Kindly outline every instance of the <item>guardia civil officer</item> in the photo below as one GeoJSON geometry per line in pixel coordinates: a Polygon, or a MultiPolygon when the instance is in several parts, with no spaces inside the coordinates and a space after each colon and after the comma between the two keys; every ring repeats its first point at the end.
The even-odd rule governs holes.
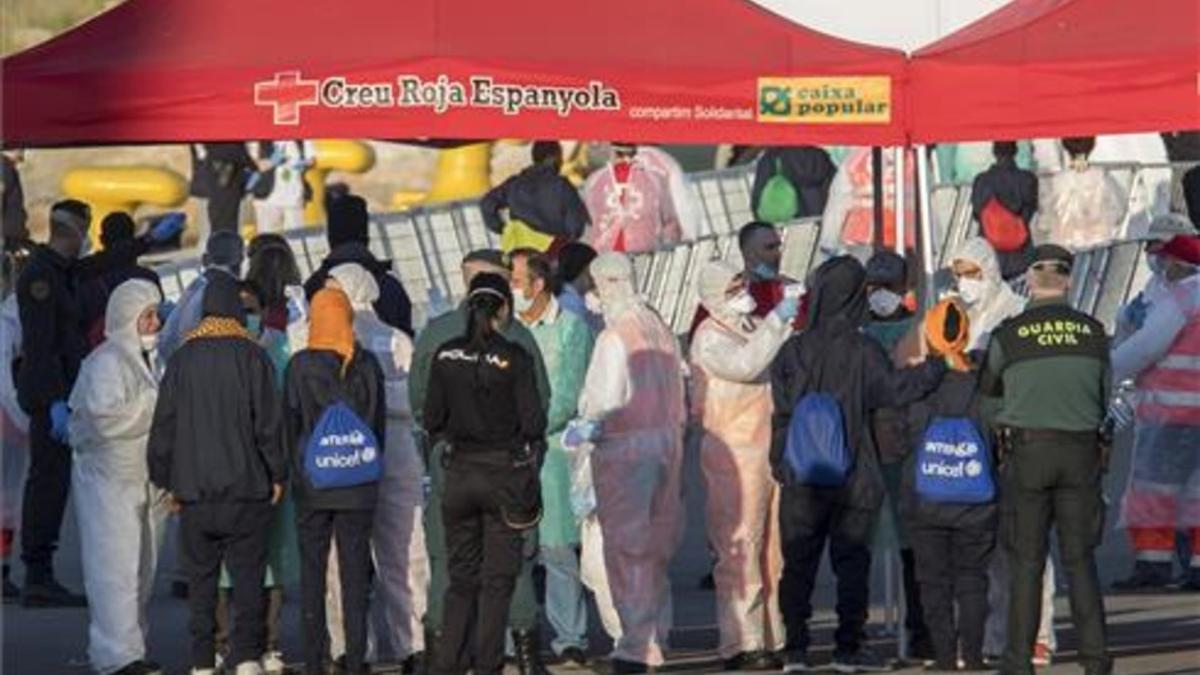
{"type": "Polygon", "coordinates": [[[1106,675],[1112,672],[1112,661],[1107,651],[1105,618],[1093,552],[1101,539],[1104,511],[1101,491],[1106,449],[1100,433],[1109,394],[1109,340],[1101,323],[1069,306],[1067,299],[1073,256],[1059,245],[1039,245],[1027,276],[1032,299],[1025,311],[1001,324],[991,337],[982,384],[983,394],[1002,398],[996,421],[1002,431],[1003,494],[1012,580],[1007,647],[1002,671],[1005,675],[1032,674],[1031,655],[1038,628],[1042,577],[1052,519],[1057,525],[1060,554],[1069,581],[1071,610],[1079,635],[1080,661],[1088,675],[1106,675]]]}
{"type": "Polygon", "coordinates": [[[441,501],[449,572],[441,639],[433,672],[439,675],[461,675],[472,669],[477,675],[499,675],[504,669],[504,638],[511,598],[524,561],[522,531],[537,526],[541,510],[539,473],[544,452],[547,417],[538,392],[538,370],[530,353],[504,337],[502,328],[511,320],[512,296],[508,280],[497,274],[481,273],[472,280],[466,306],[468,315],[465,334],[443,343],[433,359],[423,419],[431,439],[449,446],[441,458],[445,468],[445,491],[441,501]]]}

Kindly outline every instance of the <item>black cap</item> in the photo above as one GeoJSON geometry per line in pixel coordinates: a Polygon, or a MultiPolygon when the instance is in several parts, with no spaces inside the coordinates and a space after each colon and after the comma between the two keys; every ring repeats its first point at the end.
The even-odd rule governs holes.
{"type": "Polygon", "coordinates": [[[327,239],[331,249],[344,243],[355,242],[365,243],[369,242],[369,212],[365,200],[355,195],[347,195],[331,200],[327,204],[327,239]]]}
{"type": "Polygon", "coordinates": [[[508,268],[506,257],[500,250],[492,249],[480,249],[469,252],[463,259],[462,264],[477,262],[489,264],[498,268],[508,268]]]}
{"type": "Polygon", "coordinates": [[[245,312],[240,298],[238,281],[231,276],[223,273],[218,272],[210,274],[207,278],[202,301],[202,316],[207,317],[216,317],[234,319],[245,325],[245,312]]]}
{"type": "Polygon", "coordinates": [[[869,284],[889,285],[894,284],[904,284],[907,279],[907,267],[905,259],[892,251],[880,251],[873,255],[868,261],[865,267],[866,281],[869,284]]]}
{"type": "Polygon", "coordinates": [[[1073,267],[1074,257],[1070,251],[1060,246],[1053,244],[1043,244],[1035,248],[1032,264],[1047,262],[1054,262],[1062,264],[1069,270],[1073,267]]]}
{"type": "Polygon", "coordinates": [[[474,298],[480,295],[490,295],[502,300],[511,307],[513,301],[512,290],[508,281],[502,276],[492,273],[482,273],[475,276],[470,283],[468,298],[474,298]]]}

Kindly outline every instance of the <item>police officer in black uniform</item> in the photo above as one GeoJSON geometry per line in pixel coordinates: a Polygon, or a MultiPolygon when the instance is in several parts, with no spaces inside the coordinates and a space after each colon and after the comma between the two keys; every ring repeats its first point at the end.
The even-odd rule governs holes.
{"type": "Polygon", "coordinates": [[[1012,572],[1008,641],[1002,672],[1006,675],[1034,674],[1031,658],[1040,616],[1041,583],[1052,521],[1057,525],[1060,554],[1069,581],[1072,615],[1078,631],[1080,661],[1088,675],[1109,675],[1113,663],[1107,651],[1105,617],[1094,554],[1101,537],[1105,509],[1102,498],[1102,477],[1105,469],[1106,443],[1101,434],[1109,393],[1109,340],[1101,323],[1069,306],[1067,299],[1073,256],[1060,246],[1044,245],[1037,248],[1028,276],[1032,299],[1025,312],[1003,323],[991,336],[982,386],[984,394],[1003,399],[996,421],[1002,432],[1001,446],[1004,487],[1001,534],[1006,540],[1012,572]]]}
{"type": "Polygon", "coordinates": [[[511,598],[523,561],[523,531],[537,526],[541,510],[540,467],[545,448],[546,414],[539,395],[534,357],[503,337],[501,330],[511,318],[512,297],[508,281],[500,275],[484,273],[472,279],[467,302],[468,318],[466,334],[443,343],[433,359],[423,420],[431,438],[449,444],[443,457],[446,473],[442,507],[450,584],[446,594],[441,640],[433,673],[458,675],[471,669],[479,675],[498,675],[503,671],[505,631],[511,598]]]}
{"type": "Polygon", "coordinates": [[[19,404],[30,417],[30,460],[24,493],[21,532],[22,560],[27,568],[22,603],[26,606],[85,606],[86,599],[63,588],[54,577],[53,560],[70,485],[71,450],[65,442],[67,411],[66,403],[87,347],[76,298],[78,257],[85,251],[91,214],[87,205],[72,199],[55,204],[50,211],[50,241],[36,248],[17,283],[18,304],[22,335],[23,352],[16,383],[19,404]]]}

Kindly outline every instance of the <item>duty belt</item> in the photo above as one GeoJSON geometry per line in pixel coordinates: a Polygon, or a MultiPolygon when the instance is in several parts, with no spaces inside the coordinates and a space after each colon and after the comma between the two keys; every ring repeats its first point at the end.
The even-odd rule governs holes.
{"type": "Polygon", "coordinates": [[[1081,443],[1093,443],[1097,441],[1097,431],[1093,430],[1079,431],[1074,431],[1050,429],[1033,429],[1011,428],[1014,439],[1023,442],[1058,441],[1065,441],[1081,443]]]}

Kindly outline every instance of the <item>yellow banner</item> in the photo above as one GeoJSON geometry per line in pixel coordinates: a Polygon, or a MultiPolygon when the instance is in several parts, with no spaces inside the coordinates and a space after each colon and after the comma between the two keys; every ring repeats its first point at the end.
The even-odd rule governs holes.
{"type": "Polygon", "coordinates": [[[891,122],[891,78],[887,76],[861,76],[855,77],[763,77],[758,79],[758,121],[769,123],[802,124],[885,124],[891,122]]]}

